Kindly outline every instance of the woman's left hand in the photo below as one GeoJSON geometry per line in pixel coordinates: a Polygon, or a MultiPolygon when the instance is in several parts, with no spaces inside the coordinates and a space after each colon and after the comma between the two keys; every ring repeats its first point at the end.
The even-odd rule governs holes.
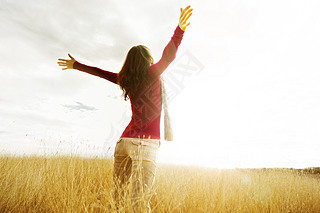
{"type": "Polygon", "coordinates": [[[190,5],[188,6],[184,9],[180,8],[181,12],[179,20],[179,26],[184,32],[186,29],[186,27],[191,23],[187,23],[188,20],[192,14],[193,9],[192,9],[190,5]]]}

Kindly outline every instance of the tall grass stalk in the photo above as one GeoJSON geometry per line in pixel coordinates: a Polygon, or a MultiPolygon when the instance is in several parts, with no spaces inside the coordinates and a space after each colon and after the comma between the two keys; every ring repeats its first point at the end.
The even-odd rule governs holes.
{"type": "MultiPolygon", "coordinates": [[[[154,189],[154,194],[151,200],[152,212],[261,212],[320,212],[320,176],[300,173],[290,170],[250,170],[240,169],[228,170],[208,169],[196,167],[160,165],[158,167],[154,189]]],[[[0,160],[0,212],[108,212],[130,212],[132,208],[132,203],[129,195],[124,199],[122,208],[116,210],[117,206],[112,193],[113,186],[112,175],[113,162],[109,159],[92,159],[73,156],[42,157],[36,156],[22,157],[2,156],[0,160]]]]}

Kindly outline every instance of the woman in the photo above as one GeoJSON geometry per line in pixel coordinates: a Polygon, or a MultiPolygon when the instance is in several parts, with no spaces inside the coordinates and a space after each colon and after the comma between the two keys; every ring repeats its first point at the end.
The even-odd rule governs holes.
{"type": "Polygon", "coordinates": [[[59,59],[58,64],[63,67],[62,70],[71,69],[76,69],[105,79],[119,85],[123,92],[125,100],[130,98],[132,113],[132,119],[124,131],[116,145],[114,156],[114,169],[113,173],[115,186],[115,198],[118,203],[122,200],[126,193],[125,187],[130,179],[132,182],[132,198],[134,210],[139,212],[146,207],[150,212],[149,202],[155,177],[157,154],[160,143],[160,122],[162,103],[161,92],[162,94],[160,76],[174,59],[186,28],[190,23],[187,22],[192,13],[192,8],[189,6],[184,9],[181,8],[181,12],[179,20],[179,24],[175,30],[174,34],[164,50],[161,59],[155,64],[148,48],[142,45],[134,46],[129,50],[122,68],[118,74],[82,64],[77,61],[69,54],[70,59],[59,59]]]}

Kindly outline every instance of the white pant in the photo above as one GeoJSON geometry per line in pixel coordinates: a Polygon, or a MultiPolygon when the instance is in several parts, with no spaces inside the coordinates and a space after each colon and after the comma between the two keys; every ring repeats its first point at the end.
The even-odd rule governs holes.
{"type": "Polygon", "coordinates": [[[132,190],[131,199],[134,212],[151,212],[149,201],[152,195],[152,190],[154,182],[156,170],[156,164],[158,152],[160,145],[160,140],[156,139],[123,138],[120,138],[115,147],[113,176],[115,188],[114,195],[117,205],[121,205],[121,200],[124,201],[130,181],[132,181],[132,190]]]}

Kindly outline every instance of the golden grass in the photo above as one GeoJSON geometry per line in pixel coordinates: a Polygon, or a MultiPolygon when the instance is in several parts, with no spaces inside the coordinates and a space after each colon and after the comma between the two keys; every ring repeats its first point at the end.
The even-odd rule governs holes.
{"type": "MultiPolygon", "coordinates": [[[[155,193],[151,201],[152,212],[256,212],[320,212],[320,180],[318,176],[298,173],[293,170],[220,170],[190,167],[159,165],[154,189],[155,193]]],[[[78,157],[15,157],[1,156],[0,161],[0,212],[107,212],[115,212],[115,204],[112,197],[112,160],[106,159],[89,159],[78,157]]],[[[130,210],[130,202],[126,201],[126,210],[130,210]]]]}

